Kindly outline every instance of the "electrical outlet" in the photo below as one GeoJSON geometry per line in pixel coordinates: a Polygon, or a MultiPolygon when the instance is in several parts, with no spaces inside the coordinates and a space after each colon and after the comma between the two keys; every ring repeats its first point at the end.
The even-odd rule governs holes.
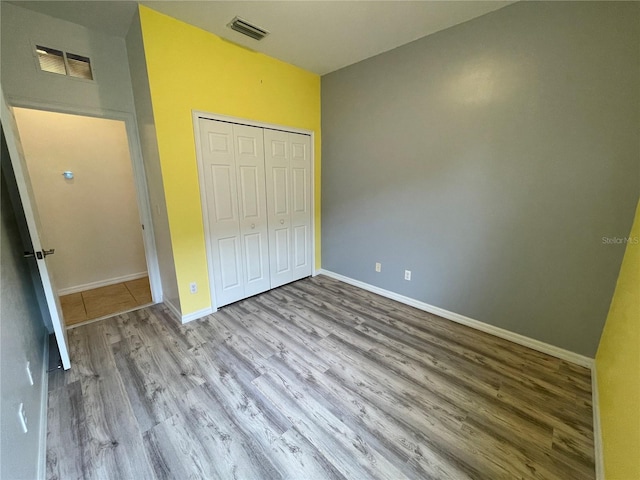
{"type": "Polygon", "coordinates": [[[29,360],[26,364],[26,372],[31,386],[35,385],[34,384],[33,376],[30,367],[30,363],[29,360]]]}
{"type": "Polygon", "coordinates": [[[375,271],[377,272],[381,272],[381,263],[376,262],[378,263],[375,264],[375,271]]]}
{"type": "Polygon", "coordinates": [[[28,432],[27,421],[27,416],[24,408],[24,404],[20,402],[18,414],[19,419],[22,429],[25,434],[28,432]]]}
{"type": "Polygon", "coordinates": [[[411,271],[409,270],[405,270],[404,277],[405,280],[410,281],[411,279],[411,271]]]}
{"type": "Polygon", "coordinates": [[[193,294],[197,293],[197,284],[195,282],[191,282],[193,283],[190,283],[190,293],[193,294]]]}

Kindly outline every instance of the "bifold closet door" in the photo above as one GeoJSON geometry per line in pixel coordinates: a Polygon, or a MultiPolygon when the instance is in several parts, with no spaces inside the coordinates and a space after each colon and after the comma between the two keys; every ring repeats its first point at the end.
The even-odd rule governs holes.
{"type": "Polygon", "coordinates": [[[215,300],[219,307],[270,289],[268,237],[265,183],[263,129],[211,120],[199,119],[208,216],[210,249],[212,253],[215,300]]]}
{"type": "Polygon", "coordinates": [[[270,271],[272,288],[311,275],[312,271],[311,264],[311,157],[309,136],[268,129],[264,129],[268,223],[269,227],[270,271]]]}

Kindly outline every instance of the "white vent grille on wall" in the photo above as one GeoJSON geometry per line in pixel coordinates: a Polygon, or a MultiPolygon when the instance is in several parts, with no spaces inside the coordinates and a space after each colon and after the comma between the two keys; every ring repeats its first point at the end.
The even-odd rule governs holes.
{"type": "Polygon", "coordinates": [[[256,40],[261,40],[269,34],[267,30],[252,24],[245,20],[241,18],[236,16],[227,26],[233,30],[250,37],[256,40]]]}
{"type": "Polygon", "coordinates": [[[41,70],[47,72],[59,74],[81,79],[94,80],[90,58],[83,56],[65,52],[53,48],[36,45],[36,52],[41,70]]]}

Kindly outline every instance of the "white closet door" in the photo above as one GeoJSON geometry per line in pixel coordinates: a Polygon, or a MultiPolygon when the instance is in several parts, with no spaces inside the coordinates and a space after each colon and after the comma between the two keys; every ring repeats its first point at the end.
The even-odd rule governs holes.
{"type": "Polygon", "coordinates": [[[288,133],[264,128],[266,180],[267,204],[268,215],[271,289],[293,281],[291,221],[291,202],[290,193],[291,189],[290,170],[290,145],[288,133]]]}
{"type": "Polygon", "coordinates": [[[311,210],[311,144],[309,135],[297,134],[265,129],[265,156],[267,191],[267,206],[269,221],[269,239],[271,274],[271,288],[308,276],[312,274],[311,210]]]}
{"type": "Polygon", "coordinates": [[[265,291],[270,288],[269,265],[268,230],[266,202],[264,148],[263,132],[261,128],[239,125],[233,125],[237,180],[237,189],[242,258],[244,293],[245,298],[265,291]]]}
{"type": "Polygon", "coordinates": [[[242,250],[241,241],[237,189],[233,128],[232,124],[210,120],[200,119],[200,134],[209,225],[209,236],[212,255],[215,300],[218,307],[244,298],[242,250]]]}
{"type": "Polygon", "coordinates": [[[311,232],[311,142],[309,136],[200,118],[199,124],[209,231],[209,249],[211,253],[213,285],[216,306],[220,307],[307,276],[311,275],[313,258],[311,232]]]}
{"type": "Polygon", "coordinates": [[[311,275],[312,271],[311,212],[311,144],[309,135],[289,133],[290,155],[291,201],[291,257],[293,280],[297,280],[311,275]]]}

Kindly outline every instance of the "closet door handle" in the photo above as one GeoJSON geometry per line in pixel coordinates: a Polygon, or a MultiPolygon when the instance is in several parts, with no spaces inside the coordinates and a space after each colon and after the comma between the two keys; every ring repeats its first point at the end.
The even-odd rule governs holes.
{"type": "Polygon", "coordinates": [[[280,222],[281,225],[284,224],[284,219],[281,219],[280,222]]]}
{"type": "Polygon", "coordinates": [[[255,224],[251,224],[251,229],[255,229],[255,224]]]}

